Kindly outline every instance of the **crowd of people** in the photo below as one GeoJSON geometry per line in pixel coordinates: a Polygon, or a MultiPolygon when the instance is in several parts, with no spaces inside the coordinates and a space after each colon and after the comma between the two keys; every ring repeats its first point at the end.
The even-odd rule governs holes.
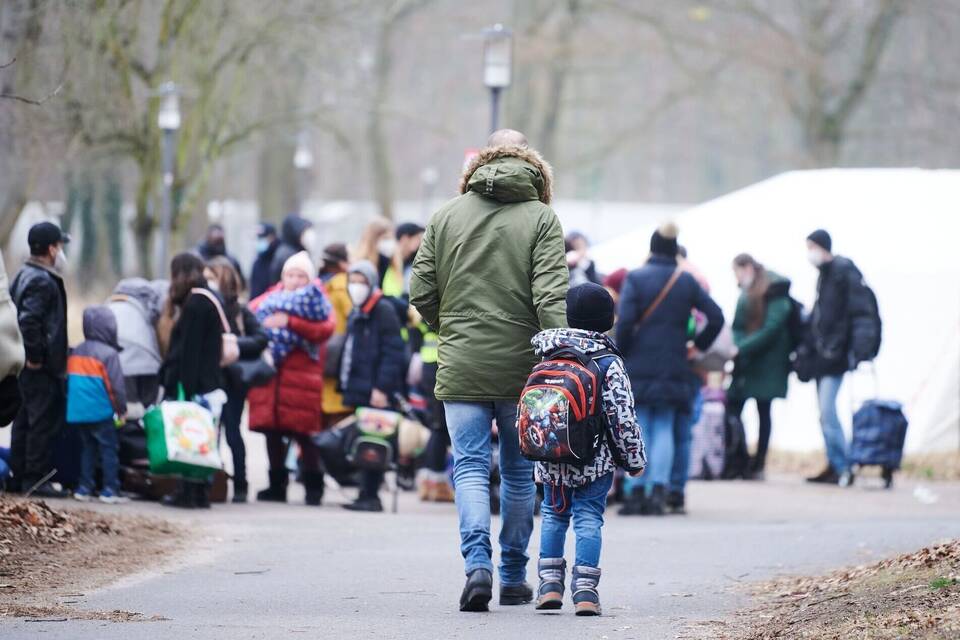
{"type": "MultiPolygon", "coordinates": [[[[137,422],[160,399],[192,398],[216,415],[232,457],[233,502],[249,500],[242,421],[246,410],[250,431],[263,434],[269,463],[267,487],[254,496],[259,501],[286,502],[291,478],[291,446],[296,446],[295,476],[304,484],[307,505],[323,503],[326,470],[316,436],[349,419],[358,408],[386,409],[415,405],[432,432],[417,461],[421,498],[456,502],[467,581],[460,603],[463,610],[485,610],[492,593],[491,479],[498,470],[501,514],[501,603],[558,608],[564,589],[563,535],[572,519],[578,542],[572,583],[577,613],[599,614],[600,529],[607,500],[620,499],[623,516],[684,512],[693,431],[708,387],[724,376],[727,414],[738,417],[751,399],[759,413],[759,443],[734,475],[761,480],[772,430],[771,403],[786,396],[790,372],[816,382],[828,464],[813,482],[849,485],[853,480],[835,402],[844,374],[876,354],[869,324],[859,320],[872,312],[869,292],[853,261],[833,254],[830,234],[818,229],[807,238],[808,259],[819,272],[816,303],[808,317],[790,295],[790,282],[744,253],[733,258],[731,270],[742,291],[729,329],[703,275],[687,256],[674,223],[663,224],[637,253],[640,268],[599,275],[583,233],[564,233],[550,205],[553,190],[551,168],[517,131],[499,131],[465,168],[459,195],[436,212],[427,227],[375,218],[354,245],[331,243],[313,258],[316,233],[310,220],[290,214],[279,228],[265,222],[256,229],[258,255],[247,275],[227,249],[223,226],[212,224],[200,245],[171,259],[167,281],[123,280],[106,303],[83,310],[84,343],[67,348],[66,246],[70,238],[51,222],[38,223],[28,232],[30,255],[9,286],[14,313],[0,272],[1,424],[14,418],[6,489],[44,497],[73,496],[79,500],[124,501],[118,473],[118,426],[137,422]],[[533,365],[559,349],[581,353],[600,367],[599,391],[608,437],[600,439],[592,466],[532,461],[521,452],[517,404],[533,365]],[[542,486],[541,584],[536,593],[524,582],[537,491],[534,476],[542,486]],[[78,473],[67,484],[61,443],[64,431],[78,433],[78,473]]],[[[209,507],[210,482],[183,477],[164,503],[187,508],[209,507]]],[[[384,473],[367,469],[358,474],[359,496],[347,509],[380,512],[384,473]]]]}

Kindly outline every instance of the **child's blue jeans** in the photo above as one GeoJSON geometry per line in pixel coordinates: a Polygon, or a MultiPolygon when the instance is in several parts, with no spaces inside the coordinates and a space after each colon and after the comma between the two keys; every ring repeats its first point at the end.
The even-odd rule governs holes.
{"type": "Polygon", "coordinates": [[[75,425],[80,433],[82,444],[81,466],[78,491],[87,494],[91,493],[95,487],[94,476],[98,460],[102,470],[103,489],[109,491],[114,495],[118,495],[119,490],[118,467],[119,469],[117,429],[112,420],[102,422],[75,425]]]}
{"type": "Polygon", "coordinates": [[[542,505],[542,514],[540,558],[562,558],[564,554],[564,546],[567,530],[572,518],[576,545],[575,566],[599,567],[602,539],[602,529],[607,497],[612,485],[614,474],[610,473],[589,484],[576,488],[548,485],[544,485],[544,499],[542,505]]]}

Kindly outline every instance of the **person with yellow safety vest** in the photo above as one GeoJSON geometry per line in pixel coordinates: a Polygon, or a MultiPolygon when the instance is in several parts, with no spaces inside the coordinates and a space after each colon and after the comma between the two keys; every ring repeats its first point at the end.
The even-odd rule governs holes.
{"type": "MultiPolygon", "coordinates": [[[[407,222],[397,226],[395,234],[395,242],[380,242],[379,250],[381,254],[389,259],[389,264],[382,276],[381,288],[384,294],[394,305],[401,319],[408,318],[409,300],[409,285],[413,261],[416,257],[424,232],[424,228],[416,223],[407,222]]],[[[410,340],[410,331],[404,326],[402,333],[405,342],[409,344],[410,340]]],[[[412,322],[409,327],[416,326],[412,322]]]]}

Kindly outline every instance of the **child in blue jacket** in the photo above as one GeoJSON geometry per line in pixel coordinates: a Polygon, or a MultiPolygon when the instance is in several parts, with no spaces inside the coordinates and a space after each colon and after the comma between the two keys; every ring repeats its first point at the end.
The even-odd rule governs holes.
{"type": "Polygon", "coordinates": [[[118,473],[118,442],[116,422],[126,415],[125,383],[120,365],[116,318],[109,307],[98,305],[85,309],[83,316],[83,328],[85,341],[73,350],[67,361],[67,423],[76,427],[80,432],[82,444],[81,471],[78,487],[74,494],[75,499],[84,502],[91,500],[94,488],[94,474],[98,459],[101,465],[103,488],[99,495],[100,502],[112,504],[128,501],[120,495],[118,473]]]}

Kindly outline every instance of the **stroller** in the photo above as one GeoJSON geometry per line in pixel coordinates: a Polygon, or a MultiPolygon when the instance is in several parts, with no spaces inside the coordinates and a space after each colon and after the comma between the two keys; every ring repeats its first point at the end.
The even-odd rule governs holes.
{"type": "Polygon", "coordinates": [[[169,284],[164,280],[147,281],[141,278],[131,278],[119,281],[107,302],[117,321],[121,368],[123,372],[128,403],[126,422],[118,429],[120,473],[122,486],[125,491],[136,493],[148,498],[158,499],[171,490],[172,482],[165,478],[156,477],[149,472],[145,430],[142,421],[147,409],[158,401],[160,390],[159,372],[162,362],[156,330],[157,322],[161,315],[169,284]]]}
{"type": "MultiPolygon", "coordinates": [[[[424,450],[431,431],[422,423],[422,416],[401,394],[396,394],[393,401],[397,411],[361,408],[353,415],[314,437],[324,469],[341,487],[357,486],[356,476],[361,469],[368,469],[398,473],[401,464],[413,459],[424,450]]],[[[393,512],[398,510],[399,483],[395,480],[391,485],[393,512]]]]}

